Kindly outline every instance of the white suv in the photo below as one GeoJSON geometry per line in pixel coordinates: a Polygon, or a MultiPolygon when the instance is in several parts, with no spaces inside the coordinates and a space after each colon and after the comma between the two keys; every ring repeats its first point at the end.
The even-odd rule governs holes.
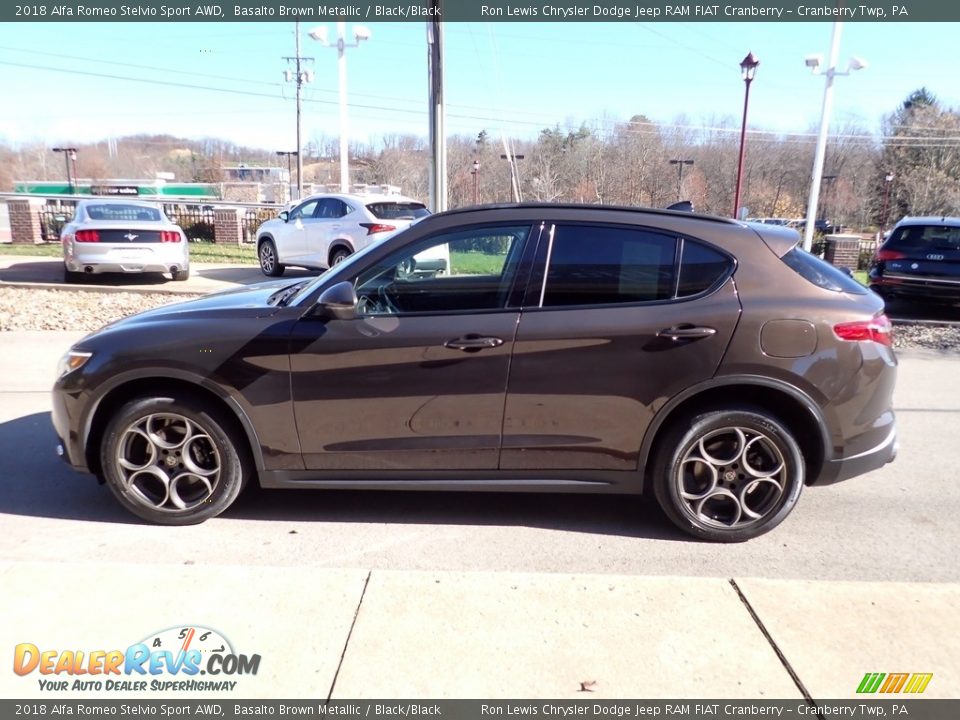
{"type": "MultiPolygon", "coordinates": [[[[324,269],[339,263],[355,252],[408,226],[415,220],[430,214],[423,203],[398,195],[352,194],[320,194],[308,197],[274,219],[266,222],[258,229],[256,239],[259,262],[263,273],[272,277],[281,276],[287,265],[324,269]]],[[[418,258],[418,271],[442,274],[448,270],[449,258],[418,258]]]]}

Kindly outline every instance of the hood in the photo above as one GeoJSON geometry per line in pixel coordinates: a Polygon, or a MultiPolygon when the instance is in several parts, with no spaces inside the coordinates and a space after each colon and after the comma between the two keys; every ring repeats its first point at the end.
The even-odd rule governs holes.
{"type": "Polygon", "coordinates": [[[202,297],[166,305],[142,312],[114,321],[84,338],[77,346],[81,346],[86,339],[102,334],[172,320],[181,321],[194,319],[199,320],[211,320],[240,317],[267,317],[276,313],[279,308],[274,304],[269,304],[268,300],[278,291],[301,282],[286,279],[266,282],[210,294],[202,297]]]}

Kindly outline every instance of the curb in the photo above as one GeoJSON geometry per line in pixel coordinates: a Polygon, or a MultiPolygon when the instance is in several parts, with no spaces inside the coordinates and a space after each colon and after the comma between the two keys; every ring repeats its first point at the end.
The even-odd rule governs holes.
{"type": "Polygon", "coordinates": [[[191,289],[177,289],[161,287],[153,288],[133,287],[66,285],[68,284],[18,281],[8,281],[0,280],[0,288],[7,287],[11,288],[57,290],[70,292],[121,293],[152,294],[187,295],[195,296],[207,294],[219,290],[215,288],[203,290],[191,289]]]}

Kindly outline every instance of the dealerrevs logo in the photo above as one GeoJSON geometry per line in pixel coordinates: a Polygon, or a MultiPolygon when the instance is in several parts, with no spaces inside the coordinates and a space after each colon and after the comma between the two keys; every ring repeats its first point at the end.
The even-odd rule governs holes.
{"type": "Polygon", "coordinates": [[[123,650],[67,650],[43,649],[32,643],[21,643],[15,646],[13,669],[18,676],[41,675],[37,680],[41,690],[54,691],[232,691],[238,682],[232,677],[257,674],[261,659],[259,654],[238,654],[228,639],[216,630],[201,626],[179,626],[153,633],[123,650]]]}

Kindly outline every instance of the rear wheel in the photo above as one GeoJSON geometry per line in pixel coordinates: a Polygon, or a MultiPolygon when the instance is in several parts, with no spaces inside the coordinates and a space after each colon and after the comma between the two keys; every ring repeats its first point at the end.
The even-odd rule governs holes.
{"type": "Polygon", "coordinates": [[[258,249],[258,256],[262,272],[269,277],[278,277],[282,275],[286,267],[280,263],[275,244],[272,240],[267,239],[262,241],[258,249]]]}
{"type": "Polygon", "coordinates": [[[65,283],[81,283],[84,279],[84,274],[80,272],[70,271],[65,264],[64,266],[63,273],[63,279],[65,283]]]}
{"type": "Polygon", "coordinates": [[[659,503],[669,518],[681,529],[701,539],[725,542],[739,542],[764,534],[783,521],[797,503],[804,484],[805,467],[799,446],[788,428],[767,411],[757,408],[733,407],[728,409],[704,411],[674,425],[661,444],[655,467],[654,490],[659,503]]]}
{"type": "Polygon", "coordinates": [[[193,400],[170,397],[150,397],[130,401],[115,415],[106,428],[100,448],[101,464],[107,485],[126,509],[143,519],[163,525],[186,525],[200,523],[223,512],[235,500],[251,470],[240,449],[243,440],[221,410],[193,400]]]}
{"type": "Polygon", "coordinates": [[[329,262],[330,268],[342,262],[352,254],[347,248],[339,247],[331,252],[329,262]]]}
{"type": "Polygon", "coordinates": [[[185,281],[189,279],[190,275],[190,271],[188,267],[179,271],[175,271],[171,273],[172,280],[177,281],[185,281]]]}

